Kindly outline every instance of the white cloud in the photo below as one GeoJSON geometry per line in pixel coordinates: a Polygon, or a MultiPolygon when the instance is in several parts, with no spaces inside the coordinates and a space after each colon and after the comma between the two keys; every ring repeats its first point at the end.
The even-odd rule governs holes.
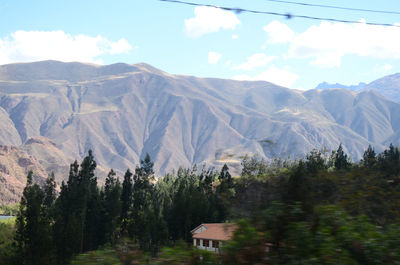
{"type": "Polygon", "coordinates": [[[310,58],[314,59],[312,64],[322,67],[340,67],[342,56],[349,54],[366,57],[385,59],[400,59],[400,28],[379,26],[370,26],[363,24],[350,24],[323,22],[319,25],[310,27],[306,31],[295,36],[292,41],[288,52],[288,56],[294,58],[310,58]]]}
{"type": "Polygon", "coordinates": [[[278,21],[273,21],[267,25],[263,28],[266,33],[267,31],[268,35],[268,42],[271,43],[281,44],[290,42],[293,38],[294,38],[295,34],[287,25],[278,21]]]}
{"type": "Polygon", "coordinates": [[[243,63],[237,66],[233,67],[234,70],[245,70],[250,71],[255,69],[256,68],[263,67],[276,58],[278,57],[274,56],[268,56],[262,53],[257,53],[248,57],[246,62],[243,63]]]}
{"type": "Polygon", "coordinates": [[[393,68],[392,65],[388,64],[384,64],[386,65],[383,65],[382,69],[383,67],[383,70],[388,71],[392,69],[393,68]]]}
{"type": "Polygon", "coordinates": [[[266,81],[285,87],[289,87],[289,88],[295,83],[299,76],[296,74],[289,71],[290,70],[276,68],[275,66],[271,66],[270,68],[263,72],[259,74],[254,76],[245,75],[238,75],[233,77],[233,79],[240,80],[258,81],[263,80],[261,81],[266,81]]]}
{"type": "Polygon", "coordinates": [[[112,54],[118,54],[125,53],[129,52],[132,48],[132,47],[128,42],[126,39],[122,38],[116,42],[110,42],[111,51],[110,49],[109,53],[112,54]]]}
{"type": "Polygon", "coordinates": [[[234,34],[232,35],[232,39],[238,39],[240,37],[238,35],[234,34]]]}
{"type": "Polygon", "coordinates": [[[209,52],[208,55],[208,63],[211,64],[217,64],[221,58],[222,56],[222,55],[216,52],[209,52]]]}
{"type": "Polygon", "coordinates": [[[123,38],[115,42],[98,35],[94,37],[85,35],[71,35],[61,31],[17,31],[7,36],[0,39],[0,64],[4,64],[16,62],[25,62],[51,59],[55,60],[64,61],[96,62],[97,63],[101,62],[100,56],[106,54],[116,54],[127,53],[134,48],[123,38]]]}
{"type": "Polygon", "coordinates": [[[240,20],[237,17],[233,12],[227,11],[212,7],[201,6],[195,8],[194,13],[195,13],[195,17],[185,20],[185,28],[188,36],[195,38],[199,37],[205,34],[210,33],[217,32],[222,29],[235,29],[236,26],[240,24],[240,20]]]}

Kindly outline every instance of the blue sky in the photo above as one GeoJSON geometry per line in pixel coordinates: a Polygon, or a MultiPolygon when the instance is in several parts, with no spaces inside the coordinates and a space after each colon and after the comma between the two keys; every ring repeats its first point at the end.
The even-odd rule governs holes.
{"type": "MultiPolygon", "coordinates": [[[[256,80],[265,80],[295,89],[311,89],[321,82],[342,83],[347,85],[372,81],[383,76],[400,72],[400,28],[332,23],[295,18],[290,20],[275,16],[244,13],[236,14],[226,11],[161,2],[156,0],[105,1],[99,0],[77,0],[40,1],[0,0],[0,64],[50,59],[108,64],[122,62],[131,64],[145,62],[170,73],[210,77],[256,80]]],[[[400,15],[358,12],[298,6],[261,0],[235,1],[204,0],[192,2],[293,14],[382,23],[400,23],[400,15]]],[[[309,3],[344,6],[358,8],[400,11],[399,0],[365,1],[347,0],[297,0],[309,3]]]]}

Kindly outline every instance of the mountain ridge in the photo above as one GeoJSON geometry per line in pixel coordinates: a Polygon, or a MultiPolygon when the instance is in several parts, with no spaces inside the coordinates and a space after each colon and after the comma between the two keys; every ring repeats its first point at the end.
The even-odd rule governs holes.
{"type": "MultiPolygon", "coordinates": [[[[240,168],[240,157],[246,154],[256,154],[266,159],[281,157],[297,158],[303,156],[313,148],[333,150],[341,143],[354,160],[360,159],[365,148],[371,143],[379,152],[398,133],[400,126],[400,105],[370,91],[352,92],[342,89],[298,91],[261,81],[241,81],[170,74],[143,63],[132,65],[121,63],[105,66],[48,61],[34,63],[14,64],[0,66],[0,119],[3,123],[0,132],[0,143],[21,146],[31,138],[42,137],[49,139],[68,159],[82,159],[89,149],[93,149],[95,155],[104,172],[112,167],[120,173],[129,168],[133,169],[148,152],[152,156],[158,176],[178,167],[204,163],[218,167],[227,162],[233,168],[240,168]]],[[[38,153],[36,148],[36,156],[48,156],[38,153]]]]}
{"type": "Polygon", "coordinates": [[[397,103],[400,103],[400,73],[395,73],[378,79],[368,83],[369,84],[361,82],[357,85],[352,85],[348,86],[337,83],[335,84],[330,84],[326,82],[321,83],[314,89],[323,89],[342,88],[360,92],[363,91],[373,91],[377,92],[388,99],[397,103]]]}

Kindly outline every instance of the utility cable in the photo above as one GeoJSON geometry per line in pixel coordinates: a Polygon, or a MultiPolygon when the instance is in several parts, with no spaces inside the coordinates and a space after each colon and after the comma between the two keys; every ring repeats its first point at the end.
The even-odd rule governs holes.
{"type": "Polygon", "coordinates": [[[265,1],[282,3],[289,4],[305,6],[316,7],[327,8],[344,10],[353,11],[370,12],[375,13],[394,14],[400,15],[400,12],[396,11],[380,10],[367,9],[355,8],[346,7],[340,6],[324,5],[316,4],[312,4],[308,3],[291,1],[281,0],[265,0],[265,1]]]}
{"type": "Polygon", "coordinates": [[[359,21],[351,20],[347,20],[332,18],[327,18],[310,16],[302,15],[296,15],[288,13],[283,13],[264,11],[252,10],[240,8],[237,8],[218,6],[210,4],[201,4],[197,3],[178,0],[159,0],[159,1],[186,5],[195,6],[202,6],[211,7],[234,12],[238,14],[244,12],[258,14],[262,14],[278,16],[286,17],[287,19],[296,18],[300,18],[312,20],[327,21],[333,22],[337,22],[353,24],[361,24],[377,26],[400,27],[400,24],[379,23],[359,21]]]}

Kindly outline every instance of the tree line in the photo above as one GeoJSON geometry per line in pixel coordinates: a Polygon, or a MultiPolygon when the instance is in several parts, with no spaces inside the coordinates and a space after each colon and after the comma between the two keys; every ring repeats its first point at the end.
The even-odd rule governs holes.
{"type": "Polygon", "coordinates": [[[359,163],[353,163],[340,145],[331,155],[314,149],[304,159],[293,161],[278,159],[268,162],[255,156],[243,158],[241,175],[233,179],[226,164],[220,171],[204,168],[182,168],[159,179],[154,178],[153,163],[148,154],[132,172],[128,168],[121,181],[112,169],[106,178],[104,186],[99,187],[95,173],[96,163],[91,150],[79,165],[77,161],[71,164],[67,183],[62,183],[58,194],[52,174],[42,187],[32,181],[32,171],[28,175],[15,224],[15,240],[8,258],[10,264],[69,264],[73,258],[82,253],[87,253],[98,249],[111,248],[113,255],[126,265],[134,260],[146,262],[141,253],[148,253],[154,264],[201,264],[205,264],[206,253],[199,254],[194,250],[179,246],[179,241],[191,242],[191,229],[202,223],[237,221],[239,229],[235,233],[233,240],[226,244],[221,256],[210,258],[210,264],[280,264],[331,264],[339,262],[345,264],[396,264],[400,259],[400,245],[397,238],[400,238],[400,157],[398,148],[391,146],[378,155],[370,145],[359,163]],[[127,247],[120,248],[126,238],[135,248],[127,254],[127,247]],[[182,263],[171,263],[180,257],[186,257],[182,263]]]}
{"type": "Polygon", "coordinates": [[[233,183],[226,165],[219,174],[211,169],[188,169],[180,168],[175,174],[168,174],[157,182],[154,177],[153,163],[148,153],[134,172],[127,170],[121,182],[112,169],[107,176],[103,187],[98,186],[95,174],[96,163],[92,152],[90,151],[79,166],[77,161],[71,164],[67,183],[62,183],[58,197],[53,174],[42,187],[32,181],[33,172],[29,172],[16,220],[16,248],[18,253],[17,264],[68,264],[74,255],[96,249],[106,244],[114,244],[124,237],[129,238],[141,249],[156,254],[162,246],[171,245],[179,239],[187,240],[191,239],[190,230],[202,222],[224,222],[227,217],[226,206],[223,202],[233,183]],[[213,184],[217,178],[221,184],[214,191],[213,184]]]}

